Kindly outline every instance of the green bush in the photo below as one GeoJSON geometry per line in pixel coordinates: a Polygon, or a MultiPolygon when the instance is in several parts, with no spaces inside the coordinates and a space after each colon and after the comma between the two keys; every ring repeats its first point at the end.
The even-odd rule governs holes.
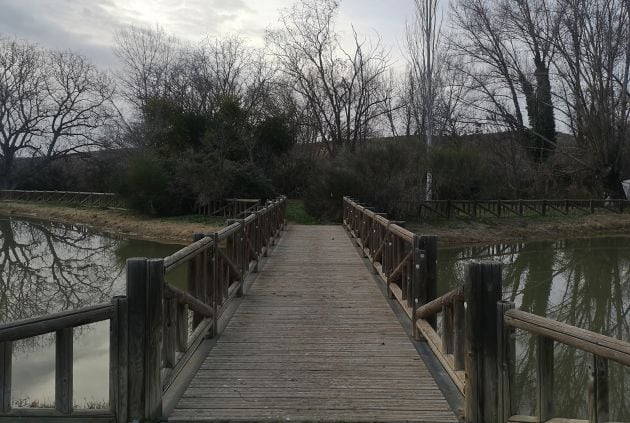
{"type": "Polygon", "coordinates": [[[130,207],[136,210],[146,213],[157,213],[156,204],[163,202],[160,198],[164,193],[168,178],[166,171],[161,164],[156,158],[149,156],[138,155],[129,160],[127,168],[118,184],[118,191],[130,207]]]}
{"type": "Polygon", "coordinates": [[[402,204],[412,199],[419,191],[423,185],[426,165],[421,153],[415,144],[407,142],[393,142],[369,146],[353,153],[348,152],[327,163],[320,164],[316,170],[304,198],[306,210],[312,215],[323,220],[341,221],[343,195],[355,198],[372,206],[381,211],[397,215],[402,204]]]}

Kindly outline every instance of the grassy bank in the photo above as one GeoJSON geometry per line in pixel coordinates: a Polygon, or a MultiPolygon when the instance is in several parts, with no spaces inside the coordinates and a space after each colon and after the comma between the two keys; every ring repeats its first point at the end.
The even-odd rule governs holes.
{"type": "Polygon", "coordinates": [[[0,215],[33,218],[86,226],[98,231],[120,235],[131,238],[146,239],[161,242],[187,244],[191,242],[193,234],[197,232],[211,232],[221,226],[223,222],[214,218],[208,218],[204,216],[183,216],[164,218],[145,216],[129,210],[70,207],[61,205],[23,202],[12,202],[0,201],[0,215]]]}
{"type": "Polygon", "coordinates": [[[541,216],[471,219],[432,219],[421,222],[408,222],[405,227],[419,234],[430,234],[439,236],[441,245],[452,245],[485,244],[516,241],[539,240],[548,240],[583,237],[630,234],[630,214],[623,214],[603,213],[598,214],[539,217],[541,216]]]}
{"type": "MultiPolygon", "coordinates": [[[[503,242],[568,238],[630,234],[630,214],[601,213],[603,214],[566,216],[485,218],[471,219],[431,219],[420,222],[406,222],[405,227],[419,234],[430,234],[439,236],[441,245],[457,245],[484,244],[503,242]]],[[[99,231],[117,234],[127,237],[185,244],[190,243],[193,232],[210,232],[223,225],[222,219],[210,218],[196,215],[161,218],[144,216],[129,210],[117,210],[69,207],[60,205],[20,202],[8,202],[0,201],[0,215],[35,218],[87,226],[99,231]]],[[[339,222],[323,222],[308,213],[301,200],[288,200],[287,209],[287,221],[292,224],[336,224],[339,222]]]]}

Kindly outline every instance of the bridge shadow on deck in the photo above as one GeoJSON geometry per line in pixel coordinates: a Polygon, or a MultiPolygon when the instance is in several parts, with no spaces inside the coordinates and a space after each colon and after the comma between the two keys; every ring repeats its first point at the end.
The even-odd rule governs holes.
{"type": "Polygon", "coordinates": [[[268,263],[259,275],[170,415],[170,421],[382,421],[457,422],[456,418],[444,396],[391,309],[341,226],[292,226],[287,230],[268,263]]]}

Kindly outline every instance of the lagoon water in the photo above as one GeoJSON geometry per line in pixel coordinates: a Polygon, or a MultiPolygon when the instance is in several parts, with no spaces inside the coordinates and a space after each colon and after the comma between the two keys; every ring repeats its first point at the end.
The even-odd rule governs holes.
{"type": "MultiPolygon", "coordinates": [[[[111,301],[111,297],[125,293],[125,261],[132,256],[162,257],[177,251],[181,246],[126,239],[94,232],[80,226],[5,217],[0,216],[0,323],[111,301]]],[[[102,322],[74,329],[74,401],[77,407],[107,407],[108,398],[109,322],[102,322]]],[[[12,402],[14,407],[47,406],[54,404],[54,333],[14,343],[12,383],[12,402]]]]}
{"type": "MultiPolygon", "coordinates": [[[[443,293],[463,283],[464,263],[473,259],[498,260],[504,263],[504,299],[514,301],[517,308],[625,340],[630,342],[630,237],[607,237],[550,242],[546,241],[476,247],[440,249],[438,259],[439,291],[443,293]]],[[[82,227],[48,222],[21,220],[0,216],[0,321],[4,322],[106,302],[125,291],[125,260],[132,256],[165,257],[182,246],[132,240],[93,232],[82,227]]],[[[100,407],[108,405],[109,324],[104,322],[75,329],[74,354],[74,403],[80,407],[100,407]]],[[[15,343],[13,359],[12,392],[14,406],[48,406],[54,402],[54,340],[52,334],[15,343]]],[[[555,384],[554,399],[558,415],[565,417],[586,418],[589,355],[558,344],[555,349],[555,384]]],[[[531,336],[517,331],[517,382],[513,396],[522,414],[533,414],[535,410],[535,343],[531,336]]],[[[611,421],[630,421],[630,369],[610,363],[611,421]]],[[[169,274],[169,282],[179,285],[185,280],[184,268],[169,274]]]]}
{"type": "MultiPolygon", "coordinates": [[[[471,260],[495,260],[503,263],[503,299],[515,302],[516,308],[630,342],[630,238],[621,236],[494,245],[479,247],[440,249],[438,255],[438,294],[446,292],[464,282],[464,264],[471,260]]],[[[588,368],[593,356],[556,343],[554,354],[554,403],[558,416],[587,419],[588,368]]],[[[514,398],[521,414],[530,415],[535,414],[536,364],[535,338],[517,330],[517,377],[514,398]]],[[[610,361],[609,370],[611,421],[630,421],[630,369],[610,361]]]]}

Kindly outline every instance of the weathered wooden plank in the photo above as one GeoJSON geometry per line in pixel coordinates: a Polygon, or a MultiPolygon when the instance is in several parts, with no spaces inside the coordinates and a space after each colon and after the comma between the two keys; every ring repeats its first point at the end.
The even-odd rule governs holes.
{"type": "Polygon", "coordinates": [[[7,323],[0,325],[0,342],[13,341],[58,331],[67,328],[80,326],[105,320],[111,318],[113,308],[111,304],[105,303],[73,310],[35,317],[7,323]]]}
{"type": "Polygon", "coordinates": [[[147,304],[146,291],[147,269],[147,260],[143,258],[133,258],[127,260],[127,289],[128,311],[128,416],[130,420],[143,418],[145,411],[145,352],[146,322],[147,304]]]}
{"type": "Polygon", "coordinates": [[[13,345],[11,341],[8,341],[0,343],[0,412],[5,413],[11,409],[11,397],[12,375],[12,357],[13,345]]]}
{"type": "Polygon", "coordinates": [[[456,300],[463,300],[464,296],[463,290],[463,286],[461,286],[441,296],[418,308],[416,312],[417,317],[424,319],[441,311],[443,306],[451,304],[456,300]]]}
{"type": "Polygon", "coordinates": [[[171,368],[175,365],[176,361],[177,339],[177,308],[178,302],[176,298],[165,298],[163,304],[164,309],[163,340],[163,351],[164,367],[171,368]]]}
{"type": "Polygon", "coordinates": [[[466,265],[465,295],[467,306],[465,311],[466,329],[465,335],[466,345],[466,353],[465,366],[466,373],[465,394],[465,416],[466,422],[475,423],[493,423],[497,422],[497,350],[497,320],[496,304],[501,298],[501,264],[492,262],[473,262],[466,265]]]}
{"type": "Polygon", "coordinates": [[[463,299],[455,299],[453,302],[453,345],[454,367],[454,371],[463,370],[465,365],[465,308],[463,299]]]}
{"type": "Polygon", "coordinates": [[[178,288],[166,282],[164,288],[166,298],[171,298],[175,299],[179,302],[184,303],[193,311],[205,317],[212,317],[214,313],[213,308],[194,296],[181,290],[178,288]]]}
{"type": "Polygon", "coordinates": [[[589,419],[589,423],[609,422],[609,396],[608,373],[608,364],[607,360],[596,356],[592,356],[592,363],[589,367],[590,374],[589,377],[589,398],[588,403],[589,419]]]}
{"type": "Polygon", "coordinates": [[[181,352],[185,352],[188,344],[188,305],[178,302],[177,307],[177,351],[181,352]]]}
{"type": "Polygon", "coordinates": [[[237,420],[245,419],[266,420],[383,421],[387,420],[456,422],[454,414],[416,351],[341,228],[332,226],[302,227],[290,226],[275,251],[273,259],[267,263],[208,356],[168,421],[186,421],[198,419],[237,420]]]}
{"type": "MultiPolygon", "coordinates": [[[[422,305],[429,303],[437,297],[437,258],[438,240],[436,236],[425,235],[420,237],[420,243],[419,248],[425,251],[426,269],[426,277],[424,283],[424,296],[421,302],[422,305]]],[[[426,317],[427,322],[435,329],[437,329],[437,316],[433,315],[426,317]]]]}
{"type": "Polygon", "coordinates": [[[73,407],[73,328],[66,328],[56,332],[55,351],[56,351],[55,358],[55,409],[62,414],[70,414],[73,407]]]}
{"type": "Polygon", "coordinates": [[[127,298],[122,296],[117,296],[111,301],[114,308],[114,312],[110,324],[110,370],[109,395],[110,409],[117,418],[117,423],[123,423],[127,422],[128,408],[128,330],[129,326],[128,319],[127,298]]]}
{"type": "Polygon", "coordinates": [[[553,396],[554,374],[554,340],[542,336],[538,336],[536,340],[537,346],[536,374],[537,380],[537,413],[538,421],[545,422],[554,417],[553,396]]]}
{"type": "Polygon", "coordinates": [[[511,302],[499,302],[497,306],[497,343],[498,387],[497,401],[498,399],[498,418],[499,422],[506,422],[510,416],[514,415],[515,410],[513,406],[511,389],[515,375],[515,344],[514,329],[506,325],[503,316],[507,310],[514,309],[515,305],[511,302]]]}
{"type": "Polygon", "coordinates": [[[149,421],[155,421],[162,417],[162,388],[161,377],[162,359],[163,311],[163,292],[165,284],[164,277],[164,264],[163,259],[149,259],[147,265],[147,272],[146,295],[147,300],[146,309],[146,327],[144,379],[145,388],[145,418],[149,421]]]}
{"type": "Polygon", "coordinates": [[[519,310],[511,310],[506,313],[504,318],[509,325],[522,329],[534,334],[546,337],[565,344],[611,360],[617,361],[627,366],[630,366],[630,343],[583,329],[576,327],[519,310]]]}

